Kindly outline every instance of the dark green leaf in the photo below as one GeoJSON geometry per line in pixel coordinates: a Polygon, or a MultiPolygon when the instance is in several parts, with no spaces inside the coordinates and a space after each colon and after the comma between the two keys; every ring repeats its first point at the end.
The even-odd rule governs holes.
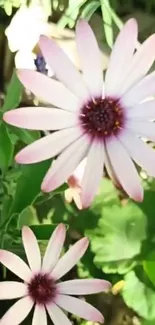
{"type": "Polygon", "coordinates": [[[36,140],[38,140],[40,137],[40,132],[38,131],[34,131],[23,129],[18,128],[11,126],[9,126],[9,128],[19,139],[20,140],[26,144],[30,144],[36,140]]]}
{"type": "Polygon", "coordinates": [[[155,250],[151,252],[150,252],[148,256],[147,257],[147,261],[146,259],[143,263],[144,269],[147,274],[149,278],[152,282],[154,285],[155,287],[155,250]]]}
{"type": "Polygon", "coordinates": [[[12,160],[14,149],[13,145],[8,134],[6,127],[3,122],[2,124],[1,122],[0,127],[0,168],[1,168],[3,173],[5,173],[10,164],[12,160]]]}
{"type": "Polygon", "coordinates": [[[34,233],[38,240],[49,240],[50,237],[52,233],[55,229],[57,226],[57,224],[52,224],[54,225],[48,224],[44,225],[34,225],[30,226],[30,227],[34,233]]]}
{"type": "Polygon", "coordinates": [[[41,162],[36,164],[26,165],[22,167],[22,172],[21,176],[18,181],[15,196],[10,210],[10,214],[17,213],[19,213],[33,202],[40,192],[41,185],[43,178],[49,167],[51,163],[49,160],[47,161],[41,162]]]}
{"type": "Polygon", "coordinates": [[[7,111],[17,107],[19,104],[21,100],[23,89],[23,85],[22,85],[17,77],[16,72],[14,71],[9,85],[8,88],[4,103],[3,107],[2,108],[2,112],[7,111]]]}

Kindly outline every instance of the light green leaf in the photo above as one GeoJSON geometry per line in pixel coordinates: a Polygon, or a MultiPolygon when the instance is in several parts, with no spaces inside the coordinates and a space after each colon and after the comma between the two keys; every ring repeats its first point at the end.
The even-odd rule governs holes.
{"type": "Polygon", "coordinates": [[[9,85],[7,91],[7,92],[2,110],[4,112],[12,109],[17,107],[19,104],[21,100],[22,94],[24,88],[17,77],[16,72],[14,71],[9,85]]]}
{"type": "Polygon", "coordinates": [[[14,147],[11,141],[6,128],[5,124],[2,122],[0,125],[0,168],[1,168],[3,173],[5,173],[10,164],[12,160],[14,149],[14,147]]]}
{"type": "Polygon", "coordinates": [[[26,144],[30,144],[35,141],[39,139],[40,137],[40,132],[38,131],[34,131],[23,129],[18,128],[11,126],[9,126],[9,130],[15,134],[19,139],[20,140],[26,144]]]}
{"type": "Polygon", "coordinates": [[[143,262],[143,266],[145,271],[147,274],[149,278],[152,282],[154,285],[155,287],[155,250],[152,251],[148,254],[147,259],[143,262]]]}
{"type": "Polygon", "coordinates": [[[113,45],[113,34],[112,21],[112,17],[111,13],[109,9],[110,5],[109,0],[100,0],[102,13],[103,20],[104,26],[105,35],[107,43],[108,44],[111,49],[113,45]]]}
{"type": "Polygon", "coordinates": [[[145,319],[149,320],[153,320],[155,317],[155,291],[154,291],[142,282],[139,279],[136,275],[134,271],[132,271],[125,275],[125,284],[122,291],[122,296],[125,302],[128,307],[133,309],[138,315],[145,319]]]}
{"type": "Polygon", "coordinates": [[[96,10],[97,10],[100,5],[99,1],[98,0],[95,0],[88,2],[88,4],[86,3],[85,7],[82,11],[81,17],[87,19],[85,20],[89,20],[92,16],[96,10]]]}
{"type": "Polygon", "coordinates": [[[20,214],[18,218],[17,228],[18,227],[20,229],[25,225],[29,226],[35,224],[39,223],[38,222],[36,211],[33,206],[29,206],[25,208],[20,214]]]}

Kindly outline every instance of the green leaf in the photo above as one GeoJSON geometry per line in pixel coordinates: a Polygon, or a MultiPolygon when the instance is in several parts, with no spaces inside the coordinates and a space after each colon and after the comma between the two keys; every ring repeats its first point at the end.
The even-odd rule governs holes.
{"type": "Polygon", "coordinates": [[[14,147],[11,141],[7,131],[6,127],[4,123],[1,123],[0,126],[0,168],[1,168],[3,173],[5,173],[10,164],[12,160],[14,149],[14,147]]]}
{"type": "Polygon", "coordinates": [[[38,240],[49,240],[50,237],[52,233],[55,229],[57,226],[57,224],[52,224],[54,225],[48,224],[44,225],[34,225],[30,226],[30,227],[34,233],[38,240]]]}
{"type": "Polygon", "coordinates": [[[85,235],[89,236],[91,243],[91,248],[95,256],[94,263],[104,271],[108,266],[104,263],[109,263],[109,268],[109,269],[113,269],[113,273],[118,272],[122,274],[127,271],[132,266],[132,262],[133,257],[140,253],[141,249],[142,242],[146,237],[146,218],[142,211],[138,208],[134,202],[130,201],[123,207],[117,203],[112,204],[110,200],[107,204],[104,204],[102,210],[102,215],[100,219],[96,228],[85,232],[85,235]]]}
{"type": "Polygon", "coordinates": [[[109,9],[110,5],[109,0],[100,0],[101,4],[102,15],[103,19],[105,35],[107,43],[108,44],[111,49],[113,45],[113,34],[112,21],[112,17],[111,13],[109,9]]]}
{"type": "Polygon", "coordinates": [[[18,227],[20,229],[25,225],[29,226],[35,224],[39,223],[38,222],[36,211],[33,206],[29,206],[25,208],[20,214],[18,218],[17,228],[18,227]]]}
{"type": "Polygon", "coordinates": [[[85,4],[87,0],[70,0],[69,5],[64,14],[63,14],[58,22],[58,27],[64,28],[67,24],[72,25],[72,27],[73,27],[78,16],[80,8],[85,4]]]}
{"type": "Polygon", "coordinates": [[[102,263],[102,271],[107,274],[113,274],[117,273],[121,275],[124,274],[125,274],[133,269],[136,265],[136,261],[135,261],[131,259],[132,260],[125,260],[121,261],[109,262],[102,263]]]}
{"type": "Polygon", "coordinates": [[[154,285],[155,287],[155,250],[153,251],[151,251],[148,256],[147,258],[148,259],[144,261],[143,264],[144,269],[149,278],[152,282],[154,285]]]}
{"type": "Polygon", "coordinates": [[[32,203],[41,191],[41,185],[43,178],[49,167],[51,163],[51,161],[47,160],[49,161],[45,161],[35,164],[26,165],[22,167],[22,172],[21,176],[18,181],[15,196],[10,210],[10,214],[19,213],[28,206],[32,204],[32,203]]]}
{"type": "Polygon", "coordinates": [[[99,1],[98,0],[94,0],[88,3],[88,4],[86,3],[85,7],[82,11],[81,17],[86,19],[89,20],[92,16],[96,10],[97,10],[100,5],[99,1]]]}
{"type": "Polygon", "coordinates": [[[21,100],[22,94],[24,88],[17,77],[16,72],[14,71],[10,82],[8,87],[7,92],[2,110],[4,112],[12,109],[17,107],[19,104],[21,100]]]}
{"type": "Polygon", "coordinates": [[[26,144],[30,144],[35,141],[39,139],[40,137],[40,132],[38,131],[34,131],[23,129],[18,128],[11,126],[9,126],[9,130],[15,134],[16,134],[16,135],[19,139],[20,140],[26,144]]]}
{"type": "Polygon", "coordinates": [[[145,319],[149,320],[153,320],[155,317],[155,291],[154,291],[142,282],[139,279],[136,275],[134,271],[132,271],[125,275],[125,284],[122,291],[122,295],[125,302],[127,306],[131,308],[140,316],[145,319]]]}

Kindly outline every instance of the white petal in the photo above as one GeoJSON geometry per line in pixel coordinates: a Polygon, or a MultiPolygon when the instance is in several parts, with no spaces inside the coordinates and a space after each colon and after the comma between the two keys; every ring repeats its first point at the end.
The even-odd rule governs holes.
{"type": "Polygon", "coordinates": [[[92,96],[95,97],[102,97],[103,77],[102,66],[101,61],[101,57],[98,45],[94,34],[91,28],[88,23],[84,20],[80,20],[77,24],[76,31],[76,36],[77,48],[79,53],[84,79],[89,89],[92,96]]]}
{"type": "Polygon", "coordinates": [[[44,192],[49,192],[55,189],[67,181],[68,178],[74,171],[83,158],[86,156],[88,148],[89,148],[89,141],[85,135],[83,135],[77,140],[66,148],[62,153],[52,165],[48,171],[44,179],[41,187],[44,192]]]}
{"type": "Polygon", "coordinates": [[[115,96],[119,90],[123,80],[128,73],[131,63],[136,44],[137,40],[137,36],[138,30],[136,21],[134,19],[130,19],[124,26],[118,36],[115,43],[111,54],[109,63],[105,78],[105,92],[106,96],[115,96]]]}
{"type": "Polygon", "coordinates": [[[60,254],[64,244],[66,234],[66,230],[65,225],[61,224],[59,224],[53,233],[50,239],[43,259],[42,269],[45,273],[46,272],[52,271],[59,258],[60,254]]]}
{"type": "Polygon", "coordinates": [[[127,193],[130,197],[137,201],[142,201],[143,197],[143,191],[142,187],[140,183],[140,179],[137,172],[133,162],[132,161],[129,156],[128,153],[124,147],[116,137],[113,137],[113,139],[109,139],[106,143],[106,147],[112,167],[119,181],[123,188],[127,193]]]}
{"type": "Polygon", "coordinates": [[[98,322],[103,323],[104,321],[103,315],[95,308],[86,302],[77,298],[72,297],[65,295],[58,295],[56,299],[56,304],[57,304],[62,308],[67,311],[87,320],[94,322],[98,322]]]}
{"type": "Polygon", "coordinates": [[[18,70],[18,76],[21,82],[23,83],[26,88],[30,90],[33,94],[39,98],[41,98],[57,107],[64,109],[71,112],[78,111],[81,106],[81,100],[80,100],[73,94],[62,84],[61,83],[42,74],[38,72],[24,69],[25,70],[18,70]]]}
{"type": "Polygon", "coordinates": [[[131,130],[133,134],[134,133],[139,136],[144,137],[152,141],[155,141],[155,124],[154,122],[142,121],[136,121],[132,120],[134,121],[127,121],[126,125],[126,129],[131,130]]]}
{"type": "Polygon", "coordinates": [[[79,295],[94,294],[92,293],[106,292],[110,290],[111,286],[110,282],[104,280],[94,279],[86,279],[88,280],[82,279],[78,279],[76,280],[71,280],[63,282],[58,283],[57,285],[57,289],[60,294],[79,295]]]}
{"type": "Polygon", "coordinates": [[[34,163],[48,159],[53,157],[59,154],[62,150],[81,136],[81,131],[77,128],[69,128],[67,129],[61,130],[53,133],[42,138],[34,142],[23,149],[17,154],[15,158],[18,163],[22,163],[27,164],[34,163]]]}
{"type": "Polygon", "coordinates": [[[32,308],[34,303],[33,302],[29,297],[24,297],[15,303],[4,315],[1,319],[0,323],[2,324],[0,325],[11,325],[9,324],[17,325],[21,323],[27,316],[32,308]]]}
{"type": "Polygon", "coordinates": [[[155,151],[146,144],[140,139],[138,138],[129,131],[126,130],[119,138],[120,138],[120,140],[126,148],[131,158],[140,166],[145,170],[146,170],[149,175],[153,177],[155,177],[155,151]]]}
{"type": "Polygon", "coordinates": [[[129,90],[121,99],[121,102],[123,106],[127,106],[128,107],[133,106],[148,98],[149,97],[154,95],[155,91],[155,72],[152,73],[148,75],[137,84],[130,89],[129,90]]]}
{"type": "Polygon", "coordinates": [[[68,318],[65,314],[58,306],[53,303],[54,304],[47,305],[46,307],[48,312],[51,319],[54,324],[55,325],[72,325],[72,324],[68,318]]]}
{"type": "Polygon", "coordinates": [[[37,305],[36,303],[33,316],[32,325],[47,325],[47,319],[45,307],[42,305],[37,305]]]}
{"type": "Polygon", "coordinates": [[[106,170],[109,176],[113,182],[115,186],[119,187],[120,189],[121,185],[116,175],[116,173],[115,173],[110,161],[106,148],[105,149],[105,164],[106,170]]]}
{"type": "Polygon", "coordinates": [[[154,119],[155,121],[155,102],[154,100],[150,100],[146,102],[144,102],[133,107],[127,110],[126,109],[127,118],[131,119],[132,120],[152,120],[154,119]]]}
{"type": "Polygon", "coordinates": [[[30,228],[26,226],[24,226],[22,230],[22,238],[24,247],[28,262],[30,267],[33,272],[38,271],[41,269],[41,256],[40,251],[37,240],[34,234],[30,228]]]}
{"type": "Polygon", "coordinates": [[[142,77],[144,77],[151,67],[154,61],[155,57],[155,35],[151,35],[143,44],[141,44],[134,56],[130,68],[129,72],[126,78],[122,84],[119,94],[120,95],[124,93],[133,85],[137,82],[141,80],[142,77]]]}
{"type": "Polygon", "coordinates": [[[73,268],[73,267],[79,260],[84,254],[88,247],[88,245],[89,243],[87,238],[83,238],[80,240],[71,247],[60,259],[53,270],[51,274],[54,279],[57,280],[67,273],[69,270],[73,268]]]}
{"type": "Polygon", "coordinates": [[[94,140],[89,151],[87,159],[87,163],[85,169],[83,178],[81,186],[82,190],[82,206],[86,208],[87,207],[89,207],[94,198],[95,195],[99,187],[100,182],[103,174],[104,160],[104,144],[105,143],[94,140]]]}
{"type": "Polygon", "coordinates": [[[3,115],[3,119],[8,123],[17,127],[21,127],[26,129],[37,130],[55,130],[62,129],[70,127],[72,127],[78,124],[78,119],[76,114],[72,113],[59,109],[43,107],[21,107],[23,108],[8,111],[3,115]]]}
{"type": "Polygon", "coordinates": [[[12,281],[3,281],[5,282],[0,282],[0,300],[9,299],[13,299],[22,297],[26,295],[27,295],[28,289],[27,291],[27,286],[23,283],[12,281]]]}
{"type": "Polygon", "coordinates": [[[31,271],[25,262],[19,257],[11,252],[3,250],[0,250],[0,262],[7,268],[15,274],[22,279],[28,283],[31,277],[31,271]]]}
{"type": "Polygon", "coordinates": [[[43,55],[44,56],[47,63],[51,68],[58,79],[71,91],[78,97],[85,101],[87,101],[90,97],[90,95],[80,73],[78,72],[73,64],[67,56],[63,51],[56,43],[53,39],[49,39],[45,36],[41,36],[39,44],[43,55]]]}

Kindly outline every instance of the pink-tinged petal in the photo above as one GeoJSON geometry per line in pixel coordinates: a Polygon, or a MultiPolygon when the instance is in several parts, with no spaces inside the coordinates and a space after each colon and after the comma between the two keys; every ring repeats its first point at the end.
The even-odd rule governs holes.
{"type": "Polygon", "coordinates": [[[24,226],[22,230],[22,238],[24,247],[28,262],[30,267],[33,272],[39,271],[41,268],[41,256],[39,247],[38,243],[34,234],[30,228],[26,226],[24,226]]]}
{"type": "Polygon", "coordinates": [[[72,324],[68,318],[65,314],[57,305],[53,303],[54,304],[46,305],[46,308],[51,319],[54,325],[72,325],[72,324]]]}
{"type": "Polygon", "coordinates": [[[1,319],[0,323],[2,324],[0,325],[8,325],[12,324],[15,325],[19,325],[27,316],[31,310],[33,306],[34,302],[28,297],[24,297],[15,303],[4,315],[1,319]]]}
{"type": "Polygon", "coordinates": [[[73,268],[73,267],[85,253],[86,249],[87,250],[89,243],[88,239],[86,238],[82,238],[69,249],[60,259],[53,270],[51,274],[54,279],[57,280],[59,279],[64,275],[71,269],[73,268]]]}
{"type": "Polygon", "coordinates": [[[82,190],[81,199],[82,197],[82,206],[85,208],[89,207],[94,198],[95,195],[99,187],[100,182],[103,174],[104,160],[104,143],[100,142],[94,140],[89,151],[87,159],[87,162],[81,186],[82,190]]]}
{"type": "Polygon", "coordinates": [[[133,107],[127,110],[126,109],[127,118],[131,119],[132,120],[151,120],[155,119],[155,101],[153,100],[148,100],[150,101],[144,102],[133,107]]]}
{"type": "Polygon", "coordinates": [[[140,166],[145,170],[146,170],[149,175],[153,177],[155,177],[155,151],[140,139],[133,134],[129,131],[126,130],[120,137],[120,140],[126,148],[131,158],[140,166]]]}
{"type": "Polygon", "coordinates": [[[152,73],[148,75],[137,84],[126,92],[121,99],[121,102],[123,106],[128,107],[133,106],[148,98],[149,97],[154,95],[155,91],[155,72],[152,72],[152,73]]]}
{"type": "Polygon", "coordinates": [[[59,80],[71,91],[78,97],[85,101],[89,99],[90,95],[88,90],[81,75],[67,56],[54,40],[50,39],[49,38],[45,36],[41,36],[40,39],[39,43],[41,51],[48,65],[50,66],[57,78],[59,80]]]}
{"type": "Polygon", "coordinates": [[[155,57],[155,35],[151,35],[138,49],[133,58],[128,75],[127,76],[125,82],[124,81],[120,90],[119,94],[123,94],[124,93],[133,85],[137,82],[141,80],[147,73],[151,67],[154,61],[155,57]]]}
{"type": "Polygon", "coordinates": [[[139,136],[144,137],[152,141],[155,141],[155,123],[153,122],[143,121],[139,121],[134,120],[130,121],[127,121],[126,125],[126,129],[131,130],[132,133],[139,136]]]}
{"type": "Polygon", "coordinates": [[[123,188],[127,193],[130,197],[136,201],[142,201],[143,199],[143,190],[141,185],[139,176],[135,167],[125,148],[121,143],[116,137],[113,137],[113,139],[109,139],[106,143],[106,147],[111,164],[118,179],[123,188]]]}
{"type": "Polygon", "coordinates": [[[11,252],[3,250],[0,250],[0,262],[7,268],[12,272],[22,279],[28,283],[31,277],[31,271],[26,263],[19,257],[11,252]]]}
{"type": "Polygon", "coordinates": [[[47,325],[47,317],[45,307],[42,305],[37,305],[36,303],[33,316],[32,325],[47,325]]]}
{"type": "Polygon", "coordinates": [[[53,233],[50,239],[43,259],[42,269],[45,273],[46,272],[52,271],[58,260],[62,249],[64,244],[66,233],[66,229],[64,224],[59,224],[53,233]]]}
{"type": "Polygon", "coordinates": [[[76,115],[77,114],[72,113],[59,109],[43,107],[21,107],[23,108],[7,111],[3,116],[4,121],[8,123],[17,127],[21,127],[26,129],[37,130],[55,130],[62,129],[70,127],[72,127],[78,124],[78,119],[76,115]]]}
{"type": "Polygon", "coordinates": [[[113,182],[116,187],[120,188],[121,186],[121,185],[115,173],[110,161],[106,148],[105,149],[105,164],[106,170],[109,176],[113,182]]]}
{"type": "Polygon", "coordinates": [[[89,321],[102,323],[104,322],[104,318],[102,314],[95,308],[91,305],[84,301],[74,297],[72,297],[65,295],[58,295],[56,299],[56,304],[65,310],[78,316],[89,321]]]}
{"type": "Polygon", "coordinates": [[[15,158],[16,162],[21,163],[27,164],[34,163],[46,160],[53,157],[57,155],[65,148],[70,144],[80,137],[81,133],[79,129],[77,128],[70,128],[62,130],[53,133],[42,138],[29,145],[18,153],[15,158]]]}
{"type": "Polygon", "coordinates": [[[27,295],[27,286],[23,283],[12,281],[3,281],[5,282],[0,282],[0,300],[10,299],[14,299],[22,297],[26,295],[27,295]]]}
{"type": "Polygon", "coordinates": [[[138,29],[136,21],[133,19],[129,19],[122,29],[117,38],[111,54],[109,63],[105,78],[105,90],[106,96],[116,96],[121,86],[124,79],[127,75],[132,61],[134,51],[136,46],[138,29]]]}
{"type": "Polygon", "coordinates": [[[83,135],[77,140],[69,146],[68,146],[51,166],[44,178],[41,187],[44,192],[49,192],[55,189],[64,183],[73,172],[76,168],[82,159],[86,156],[88,148],[89,148],[89,140],[85,137],[87,136],[83,135]]]}
{"type": "Polygon", "coordinates": [[[90,279],[86,280],[82,279],[83,280],[78,279],[76,280],[71,280],[63,282],[58,283],[57,285],[57,289],[60,294],[78,295],[82,295],[93,294],[101,292],[107,292],[111,289],[111,285],[110,282],[104,280],[96,279],[90,279]]]}
{"type": "Polygon", "coordinates": [[[71,112],[78,111],[81,106],[81,101],[62,84],[60,82],[50,78],[38,72],[24,69],[26,70],[18,70],[17,75],[23,85],[28,89],[36,96],[39,98],[41,98],[57,107],[64,109],[71,112]]]}
{"type": "Polygon", "coordinates": [[[75,204],[79,210],[82,210],[82,204],[81,197],[81,193],[79,193],[75,190],[73,188],[73,200],[75,204]]]}
{"type": "Polygon", "coordinates": [[[77,23],[76,32],[76,37],[77,47],[80,58],[81,65],[84,78],[85,81],[89,89],[91,94],[93,97],[97,96],[101,97],[102,95],[103,80],[103,76],[101,60],[101,56],[97,42],[94,34],[91,28],[87,22],[88,21],[86,21],[82,19],[77,23]]]}

